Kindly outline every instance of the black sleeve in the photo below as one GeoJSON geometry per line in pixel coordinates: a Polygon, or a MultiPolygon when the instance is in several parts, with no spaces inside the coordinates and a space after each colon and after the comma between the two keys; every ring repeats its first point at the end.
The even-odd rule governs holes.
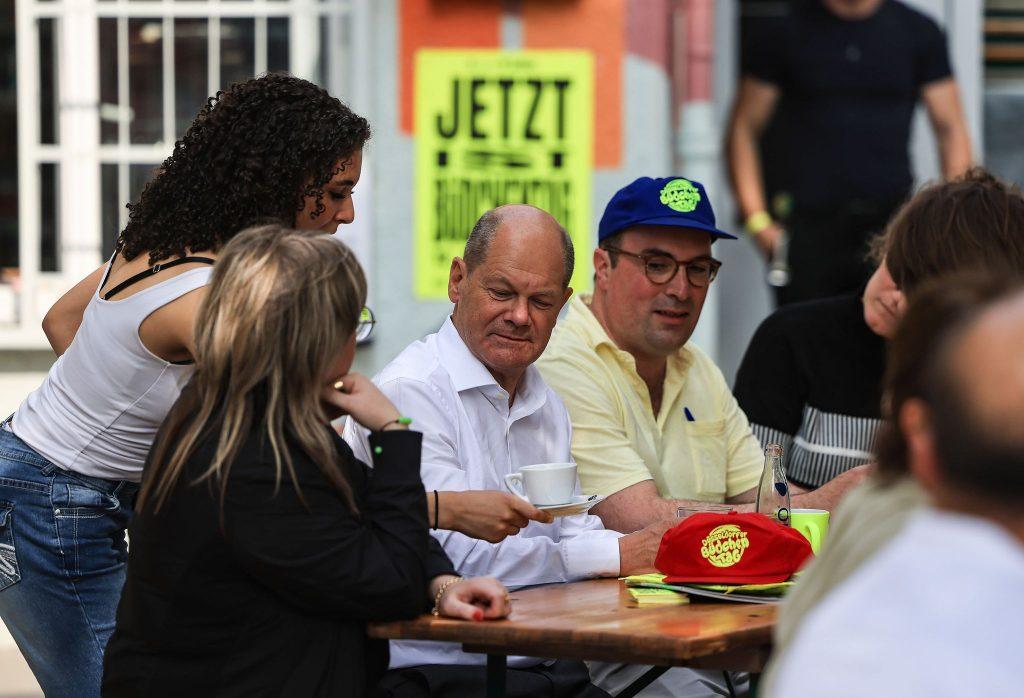
{"type": "Polygon", "coordinates": [[[240,567],[287,602],[308,611],[351,619],[386,620],[413,617],[428,608],[428,531],[425,493],[420,477],[421,433],[398,430],[372,434],[369,442],[375,455],[372,471],[355,459],[347,445],[337,440],[342,466],[355,492],[358,512],[354,513],[306,455],[292,451],[304,503],[285,474],[276,493],[273,460],[255,465],[237,463],[232,467],[225,503],[225,536],[240,567]]]}
{"type": "Polygon", "coordinates": [[[764,320],[751,340],[737,373],[734,389],[734,394],[740,407],[744,412],[762,441],[765,434],[759,433],[758,426],[792,437],[799,428],[807,398],[808,388],[793,351],[792,342],[797,341],[784,310],[775,313],[764,320]]]}
{"type": "Polygon", "coordinates": [[[920,26],[916,32],[914,38],[916,42],[915,63],[915,84],[919,87],[952,76],[946,37],[944,33],[937,24],[931,19],[922,15],[920,19],[920,26]]]}
{"type": "Polygon", "coordinates": [[[784,19],[760,19],[755,22],[751,21],[744,24],[743,37],[741,42],[740,59],[741,74],[780,86],[784,84],[786,78],[785,55],[786,41],[780,39],[780,33],[789,33],[789,22],[784,19]]]}
{"type": "Polygon", "coordinates": [[[428,582],[441,575],[458,575],[450,559],[439,542],[431,536],[428,542],[427,575],[428,582]]]}

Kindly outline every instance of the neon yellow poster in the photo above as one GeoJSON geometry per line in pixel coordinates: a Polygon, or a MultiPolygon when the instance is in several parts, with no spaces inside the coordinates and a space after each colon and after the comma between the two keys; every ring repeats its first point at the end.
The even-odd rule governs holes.
{"type": "Polygon", "coordinates": [[[415,83],[416,180],[415,287],[418,298],[445,299],[451,258],[461,256],[466,239],[478,217],[491,208],[508,203],[528,203],[548,211],[570,232],[576,251],[576,268],[572,284],[577,290],[589,286],[590,224],[593,123],[593,59],[590,53],[577,51],[424,50],[417,53],[415,83]]]}

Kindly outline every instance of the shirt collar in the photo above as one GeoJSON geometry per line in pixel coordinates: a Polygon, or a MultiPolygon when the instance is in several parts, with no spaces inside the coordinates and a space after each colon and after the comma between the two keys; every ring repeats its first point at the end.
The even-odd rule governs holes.
{"type": "Polygon", "coordinates": [[[438,333],[439,361],[446,370],[457,392],[497,384],[496,380],[482,363],[468,348],[449,316],[438,333]]]}
{"type": "MultiPolygon", "coordinates": [[[[439,361],[448,374],[457,392],[491,387],[501,391],[500,386],[487,368],[470,350],[454,325],[450,316],[445,321],[437,336],[439,361]]],[[[535,366],[530,364],[525,370],[519,382],[514,407],[516,412],[522,410],[528,413],[540,408],[546,401],[546,385],[535,366]]]]}

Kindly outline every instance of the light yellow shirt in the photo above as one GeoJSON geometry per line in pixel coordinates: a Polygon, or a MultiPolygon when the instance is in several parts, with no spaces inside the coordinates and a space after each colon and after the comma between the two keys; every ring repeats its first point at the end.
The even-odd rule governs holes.
{"type": "Polygon", "coordinates": [[[654,415],[647,386],[637,373],[634,356],[617,348],[588,307],[589,297],[576,295],[565,318],[556,326],[546,351],[537,364],[547,384],[559,394],[569,411],[573,429],[572,450],[584,492],[608,496],[645,480],[653,479],[661,497],[720,502],[757,486],[763,466],[762,449],[718,368],[698,347],[686,345],[668,359],[660,414],[654,415]],[[687,419],[687,409],[694,421],[687,419]]]}

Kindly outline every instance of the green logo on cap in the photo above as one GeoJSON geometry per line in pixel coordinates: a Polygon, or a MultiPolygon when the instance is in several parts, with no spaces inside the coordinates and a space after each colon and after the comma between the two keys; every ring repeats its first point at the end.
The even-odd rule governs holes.
{"type": "Polygon", "coordinates": [[[702,198],[698,190],[689,180],[678,178],[667,183],[660,193],[660,202],[676,211],[684,213],[693,212],[702,198]]]}

